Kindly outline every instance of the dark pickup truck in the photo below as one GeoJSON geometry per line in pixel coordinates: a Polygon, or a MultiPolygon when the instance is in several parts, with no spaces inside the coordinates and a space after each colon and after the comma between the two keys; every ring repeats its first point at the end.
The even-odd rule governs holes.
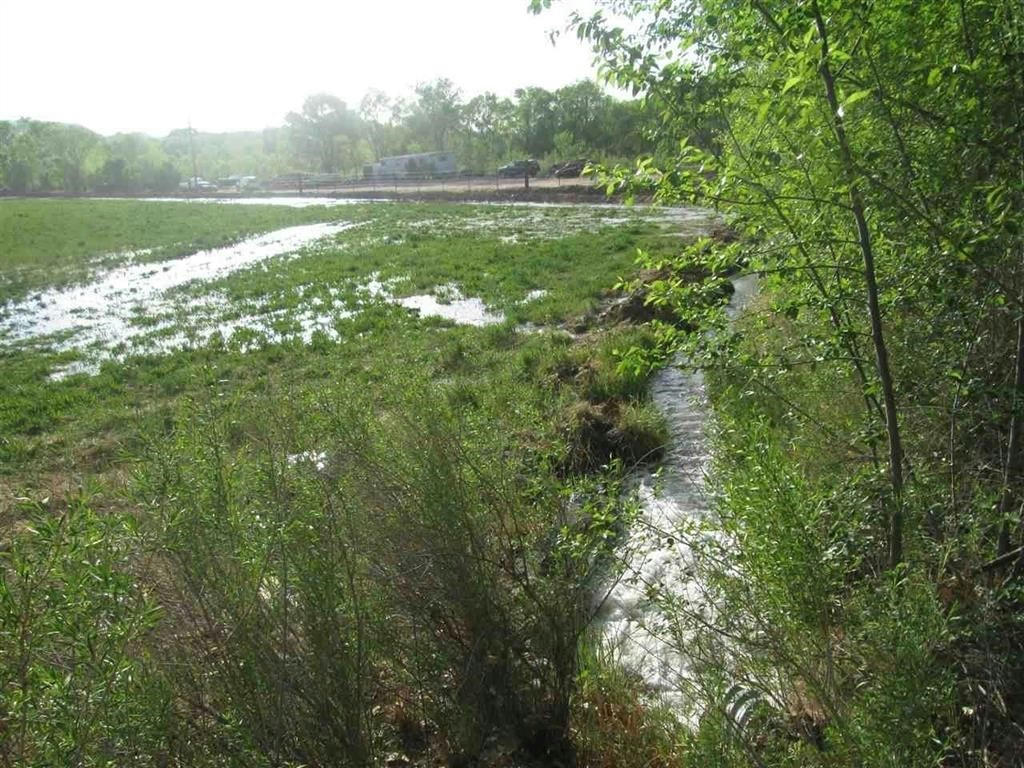
{"type": "Polygon", "coordinates": [[[532,176],[536,176],[540,170],[540,165],[536,160],[532,159],[526,160],[518,160],[500,167],[498,170],[498,175],[504,177],[516,177],[520,178],[527,175],[532,176]]]}
{"type": "Polygon", "coordinates": [[[554,170],[554,175],[558,178],[578,178],[590,161],[586,159],[578,159],[564,164],[554,170]]]}

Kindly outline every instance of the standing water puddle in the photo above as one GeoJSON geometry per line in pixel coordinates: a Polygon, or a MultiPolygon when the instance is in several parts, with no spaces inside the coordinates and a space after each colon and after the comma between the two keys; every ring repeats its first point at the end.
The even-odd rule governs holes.
{"type": "Polygon", "coordinates": [[[437,285],[433,293],[396,297],[392,293],[395,280],[381,281],[377,273],[372,273],[367,282],[360,286],[362,290],[371,297],[378,298],[414,311],[421,316],[445,319],[461,325],[484,326],[502,322],[505,318],[503,314],[489,309],[482,299],[474,297],[464,297],[456,284],[437,285]]]}
{"type": "Polygon", "coordinates": [[[434,294],[423,294],[393,298],[383,293],[386,299],[406,308],[416,311],[420,316],[439,317],[462,325],[483,326],[498,323],[504,321],[504,315],[489,309],[481,299],[474,297],[464,297],[458,287],[452,284],[436,287],[434,294]]]}
{"type": "Polygon", "coordinates": [[[141,335],[152,333],[154,327],[137,324],[139,318],[152,318],[172,309],[174,305],[164,294],[193,280],[212,280],[258,262],[294,251],[321,238],[336,234],[355,225],[349,223],[317,223],[286,228],[244,240],[231,246],[201,251],[178,259],[130,265],[105,272],[92,282],[60,289],[52,289],[6,307],[6,316],[0,320],[0,337],[7,343],[54,335],[61,337],[56,347],[62,349],[96,347],[107,349],[141,335]]]}
{"type": "Polygon", "coordinates": [[[421,316],[437,317],[450,320],[456,323],[464,325],[481,326],[503,322],[504,316],[499,313],[492,312],[481,299],[473,297],[468,298],[460,297],[444,301],[439,300],[435,295],[423,294],[394,299],[395,302],[408,309],[416,310],[421,316]]]}
{"type": "MultiPolygon", "coordinates": [[[[709,411],[702,372],[685,372],[675,365],[660,370],[651,381],[651,397],[666,421],[669,432],[668,448],[659,477],[647,472],[638,477],[638,492],[642,510],[623,546],[625,572],[606,597],[599,619],[605,639],[623,666],[641,677],[647,686],[682,715],[683,694],[692,676],[679,646],[679,637],[663,611],[664,602],[684,602],[697,611],[705,606],[701,590],[689,574],[694,555],[685,542],[684,531],[688,523],[701,521],[710,509],[704,481],[710,460],[704,431],[709,411]]],[[[756,291],[756,277],[747,276],[734,280],[735,291],[727,311],[734,318],[756,291]]]]}

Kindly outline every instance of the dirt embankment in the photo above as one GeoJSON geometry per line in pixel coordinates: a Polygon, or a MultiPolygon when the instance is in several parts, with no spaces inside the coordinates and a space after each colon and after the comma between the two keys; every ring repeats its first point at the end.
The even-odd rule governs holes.
{"type": "MultiPolygon", "coordinates": [[[[585,185],[574,185],[557,187],[532,187],[528,189],[521,187],[512,187],[497,189],[474,189],[468,190],[450,189],[442,190],[438,189],[420,190],[403,189],[393,190],[377,190],[372,197],[376,199],[394,199],[435,202],[509,202],[613,204],[622,202],[620,196],[608,196],[603,189],[585,185]]],[[[324,196],[342,198],[366,198],[366,192],[328,192],[324,196]]],[[[636,202],[648,202],[639,198],[636,202]]]]}

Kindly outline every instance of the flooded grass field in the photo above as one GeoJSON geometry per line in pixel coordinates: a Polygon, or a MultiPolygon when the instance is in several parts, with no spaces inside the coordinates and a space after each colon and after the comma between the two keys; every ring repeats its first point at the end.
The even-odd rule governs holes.
{"type": "MultiPolygon", "coordinates": [[[[342,386],[368,390],[383,401],[406,380],[422,380],[461,390],[479,387],[498,399],[493,417],[511,429],[518,423],[557,443],[558,365],[595,355],[587,370],[613,380],[616,331],[580,341],[565,331],[598,306],[615,280],[630,273],[637,248],[656,251],[678,245],[665,234],[694,234],[707,224],[704,214],[597,206],[518,206],[365,202],[341,204],[242,205],[128,200],[12,200],[0,202],[1,259],[0,354],[5,375],[0,383],[0,477],[5,488],[1,501],[9,510],[14,498],[59,496],[85,483],[118,484],[154,440],[166,433],[182,403],[211,396],[237,398],[251,405],[273,396],[299,401],[342,386]]],[[[295,453],[317,447],[295,444],[295,453]]]]}
{"type": "MultiPolygon", "coordinates": [[[[368,559],[358,587],[369,596],[404,588],[408,563],[417,558],[460,595],[468,582],[495,579],[483,608],[467,597],[467,622],[498,599],[511,599],[508,617],[484,622],[485,636],[506,621],[523,626],[528,667],[556,616],[576,616],[560,630],[576,642],[584,631],[656,710],[686,716],[671,693],[687,681],[658,609],[664,580],[685,584],[685,547],[663,543],[704,510],[701,479],[706,460],[700,382],[673,369],[655,377],[620,363],[620,352],[655,345],[650,313],[612,287],[635,276],[638,250],[659,261],[715,224],[710,213],[698,210],[580,206],[293,201],[283,205],[112,200],[0,201],[5,298],[0,313],[0,543],[81,508],[126,528],[89,540],[126,548],[123,570],[165,610],[151,638],[177,637],[153,656],[155,675],[187,691],[181,660],[162,666],[161,653],[188,653],[192,601],[213,589],[241,589],[246,617],[255,604],[289,613],[296,598],[285,573],[267,574],[264,564],[284,541],[290,550],[281,563],[312,564],[317,588],[335,594],[339,576],[317,564],[323,548],[306,537],[331,536],[335,510],[351,503],[338,545],[368,559]],[[214,568],[204,589],[169,592],[195,551],[214,568]],[[667,458],[664,489],[652,470],[667,458]],[[544,622],[513,620],[538,608],[544,622]],[[638,315],[615,313],[629,303],[638,315]],[[461,576],[466,562],[479,573],[461,576]]],[[[382,667],[404,667],[422,651],[388,646],[394,627],[380,608],[382,667]]],[[[401,701],[405,685],[383,682],[382,700],[401,701]]],[[[228,667],[250,663],[241,647],[229,653],[228,667]]],[[[522,689],[532,698],[536,669],[522,689]]]]}

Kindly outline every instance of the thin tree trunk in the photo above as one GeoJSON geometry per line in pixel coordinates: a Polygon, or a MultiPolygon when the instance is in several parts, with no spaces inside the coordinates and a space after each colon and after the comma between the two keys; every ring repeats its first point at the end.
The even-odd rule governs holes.
{"type": "Polygon", "coordinates": [[[894,387],[885,340],[879,300],[873,249],[864,206],[855,174],[855,168],[836,92],[834,77],[829,64],[829,46],[826,26],[818,4],[815,0],[812,6],[821,45],[821,61],[819,69],[832,115],[834,132],[838,143],[845,180],[849,187],[850,202],[857,229],[859,245],[862,255],[869,318],[879,380],[882,389],[885,420],[889,451],[889,471],[892,494],[889,517],[889,563],[891,568],[902,560],[903,498],[903,454],[894,387]]]}
{"type": "Polygon", "coordinates": [[[1010,525],[1007,516],[1015,497],[1014,487],[1021,474],[1022,465],[1021,438],[1021,410],[1024,397],[1024,316],[1019,316],[1017,322],[1017,339],[1014,383],[1012,401],[1012,411],[1007,449],[1007,456],[1004,468],[1003,484],[998,511],[1002,520],[998,543],[998,555],[1002,556],[1010,551],[1011,543],[1010,525]]]}
{"type": "MultiPolygon", "coordinates": [[[[1000,501],[1000,513],[1004,520],[999,541],[999,554],[1005,556],[1011,547],[1011,537],[1006,516],[1009,511],[1009,505],[1015,496],[1012,490],[1013,484],[1018,483],[1024,469],[1024,458],[1021,454],[1021,421],[1024,396],[1024,316],[1018,314],[1017,333],[1016,363],[1011,423],[1004,486],[1000,501]]],[[[1024,39],[1024,27],[1010,5],[1007,15],[1008,21],[1007,27],[1013,30],[1008,46],[1018,51],[1024,39]]],[[[1014,81],[1016,122],[1020,126],[1024,120],[1024,74],[1019,72],[1014,81]]],[[[1024,189],[1024,132],[1018,130],[1018,166],[1020,189],[1024,189]]],[[[1018,242],[1018,264],[1024,263],[1024,243],[1018,242]]],[[[1018,522],[1018,541],[1024,537],[1024,516],[1018,522]]],[[[1019,305],[1016,311],[1021,312],[1019,305]]]]}

